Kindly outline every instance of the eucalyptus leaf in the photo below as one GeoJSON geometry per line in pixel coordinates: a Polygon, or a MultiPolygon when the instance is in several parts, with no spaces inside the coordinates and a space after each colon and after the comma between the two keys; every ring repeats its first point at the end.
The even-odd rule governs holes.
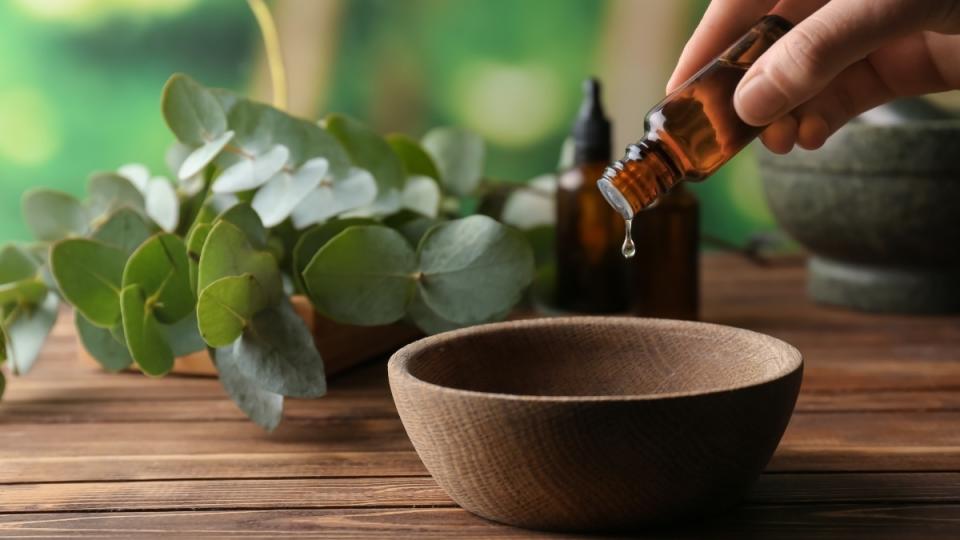
{"type": "Polygon", "coordinates": [[[27,373],[33,366],[45,341],[57,319],[59,305],[59,301],[55,293],[49,292],[41,303],[30,305],[18,305],[7,317],[3,324],[7,340],[6,351],[13,373],[20,375],[27,373]]]}
{"type": "Polygon", "coordinates": [[[439,316],[425,303],[419,291],[414,296],[408,307],[408,317],[412,323],[428,335],[432,335],[454,330],[462,327],[465,325],[454,323],[439,316]]]}
{"type": "Polygon", "coordinates": [[[503,223],[514,226],[520,229],[529,229],[541,226],[556,224],[556,206],[555,197],[557,186],[557,179],[555,175],[549,174],[537,177],[529,181],[526,187],[519,188],[509,195],[505,203],[501,215],[501,219],[503,223]]]}
{"type": "Polygon", "coordinates": [[[430,218],[435,218],[438,214],[441,195],[436,181],[429,177],[425,176],[412,176],[408,177],[401,195],[401,201],[403,208],[408,209],[430,218]]]}
{"type": "Polygon", "coordinates": [[[282,170],[290,157],[289,150],[284,145],[275,145],[259,154],[242,156],[234,163],[221,172],[212,185],[211,189],[216,193],[236,193],[258,188],[264,184],[282,170]]]}
{"type": "Polygon", "coordinates": [[[406,172],[406,176],[426,176],[440,181],[441,177],[436,165],[430,156],[417,141],[403,134],[392,134],[387,136],[387,140],[393,150],[400,158],[406,172]]]}
{"type": "Polygon", "coordinates": [[[201,145],[222,135],[227,129],[227,121],[225,112],[219,100],[212,92],[184,74],[174,74],[165,84],[161,100],[161,107],[165,121],[180,142],[193,146],[201,145]]]}
{"type": "Polygon", "coordinates": [[[155,232],[153,228],[140,213],[128,207],[123,207],[112,214],[94,230],[91,237],[95,240],[119,249],[127,255],[130,254],[155,232]]]}
{"type": "Polygon", "coordinates": [[[0,251],[0,284],[11,283],[34,277],[37,275],[39,265],[37,260],[25,249],[15,244],[7,244],[0,251]]]}
{"type": "Polygon", "coordinates": [[[267,232],[259,216],[249,203],[239,203],[229,208],[219,215],[215,222],[224,221],[231,223],[240,229],[247,237],[255,248],[262,249],[266,248],[267,244],[267,232]]]}
{"type": "Polygon", "coordinates": [[[189,275],[191,290],[198,294],[199,262],[206,239],[213,227],[208,223],[202,223],[193,228],[187,240],[187,250],[189,269],[189,275]]]}
{"type": "Polygon", "coordinates": [[[48,287],[40,277],[32,277],[13,282],[0,284],[0,306],[11,303],[24,304],[35,304],[41,301],[46,295],[48,291],[48,287]]]}
{"type": "Polygon", "coordinates": [[[283,296],[282,284],[276,259],[267,251],[257,249],[252,245],[243,231],[228,221],[219,221],[211,230],[204,245],[199,264],[198,279],[198,291],[202,291],[213,282],[225,277],[252,274],[264,289],[269,303],[273,303],[283,296]]]}
{"type": "Polygon", "coordinates": [[[190,285],[187,254],[184,242],[176,235],[163,233],[153,236],[131,255],[124,269],[122,279],[123,289],[137,284],[147,296],[151,308],[159,322],[173,323],[188,315],[196,305],[193,290],[190,285]]]}
{"type": "Polygon", "coordinates": [[[175,232],[180,220],[180,202],[174,188],[167,179],[157,177],[149,181],[145,197],[146,213],[160,228],[167,232],[175,232]]]}
{"type": "Polygon", "coordinates": [[[400,232],[412,246],[418,245],[421,239],[426,233],[430,229],[442,221],[438,219],[425,217],[418,213],[408,210],[404,210],[385,219],[384,223],[400,232]]]}
{"type": "Polygon", "coordinates": [[[122,166],[117,169],[117,173],[126,179],[143,194],[146,194],[147,185],[151,177],[149,170],[145,165],[137,163],[131,163],[122,166]]]}
{"type": "Polygon", "coordinates": [[[232,276],[219,279],[204,288],[199,297],[197,309],[200,332],[205,342],[211,347],[225,347],[238,339],[256,314],[267,306],[267,299],[261,286],[251,274],[245,274],[241,276],[232,276]]]}
{"type": "Polygon", "coordinates": [[[375,132],[356,120],[342,115],[329,115],[326,120],[326,129],[337,138],[346,150],[355,165],[370,172],[376,180],[378,187],[378,201],[397,196],[403,185],[405,174],[402,162],[387,142],[375,132]]]}
{"type": "Polygon", "coordinates": [[[201,192],[205,187],[205,183],[204,176],[202,172],[186,178],[180,178],[179,172],[183,164],[194,149],[176,140],[167,150],[165,154],[165,161],[168,169],[174,178],[178,180],[181,190],[186,196],[191,197],[201,192]]]}
{"type": "Polygon", "coordinates": [[[114,326],[120,318],[119,294],[124,266],[128,255],[119,249],[94,240],[84,239],[67,239],[54,244],[51,249],[50,262],[51,270],[64,298],[95,325],[106,328],[114,326]]]}
{"type": "Polygon", "coordinates": [[[317,188],[328,172],[329,164],[325,158],[315,158],[308,161],[292,174],[282,171],[277,174],[256,193],[252,201],[251,205],[257,212],[266,227],[273,227],[286,220],[297,206],[301,204],[306,196],[317,188]]]}
{"type": "MultiPolygon", "coordinates": [[[[111,330],[98,327],[83,317],[79,312],[75,312],[75,325],[82,344],[88,353],[105,369],[112,372],[119,372],[129,367],[133,361],[128,350],[125,342],[119,341],[111,330]]],[[[122,324],[118,332],[122,334],[122,324]]]]}
{"type": "Polygon", "coordinates": [[[429,231],[420,242],[418,253],[422,277],[419,281],[419,290],[425,303],[442,318],[458,324],[477,324],[487,320],[518,302],[533,276],[534,262],[532,250],[520,232],[485,216],[477,215],[438,225],[429,231]]]}
{"type": "Polygon", "coordinates": [[[178,170],[177,175],[180,180],[186,180],[202,172],[204,168],[216,159],[224,149],[228,145],[235,135],[233,131],[227,131],[200,145],[190,153],[183,162],[178,170]]]}
{"type": "Polygon", "coordinates": [[[234,345],[215,350],[213,354],[215,364],[219,373],[219,379],[225,390],[237,406],[255,423],[268,431],[274,430],[282,419],[284,399],[282,395],[261,389],[256,380],[246,377],[238,368],[234,353],[234,345]]]}
{"type": "Polygon", "coordinates": [[[125,177],[113,172],[99,172],[91,175],[88,181],[88,189],[90,216],[94,219],[103,219],[122,208],[127,207],[140,211],[144,210],[145,204],[143,195],[133,183],[125,177]]]}
{"type": "Polygon", "coordinates": [[[131,357],[145,374],[156,376],[167,374],[173,366],[174,356],[165,334],[160,324],[153,315],[153,311],[148,304],[145,292],[139,285],[130,285],[122,290],[121,296],[123,331],[131,357]]]}
{"type": "Polygon", "coordinates": [[[160,324],[161,328],[170,346],[175,357],[179,357],[206,350],[206,344],[200,334],[198,327],[198,319],[194,310],[189,315],[174,323],[170,324],[160,324]]]}
{"type": "Polygon", "coordinates": [[[315,345],[311,331],[286,298],[278,303],[258,312],[234,346],[234,358],[237,369],[248,378],[256,382],[261,389],[289,397],[314,398],[326,394],[326,384],[323,361],[315,345]]]}
{"type": "Polygon", "coordinates": [[[345,177],[324,180],[320,185],[299,202],[292,212],[291,218],[294,225],[297,229],[302,229],[314,224],[321,223],[337,215],[373,204],[376,199],[377,191],[377,185],[372,175],[363,169],[351,167],[345,177]]]}
{"type": "Polygon", "coordinates": [[[443,186],[452,193],[459,196],[468,196],[475,192],[483,176],[485,155],[485,145],[483,139],[477,134],[457,128],[449,127],[441,127],[429,131],[424,137],[422,142],[425,150],[434,160],[440,173],[443,186]]]}
{"type": "Polygon", "coordinates": [[[74,196],[58,191],[46,189],[31,189],[24,194],[22,201],[22,211],[24,220],[33,237],[38,241],[49,242],[57,241],[68,237],[86,234],[88,230],[90,217],[85,207],[74,196]]]}
{"type": "Polygon", "coordinates": [[[402,318],[415,285],[416,261],[415,253],[401,234],[390,228],[379,226],[355,226],[345,230],[327,242],[315,255],[304,272],[304,281],[316,308],[332,318],[344,323],[362,325],[379,325],[392,323],[402,318]]]}
{"type": "Polygon", "coordinates": [[[377,225],[375,221],[363,218],[350,218],[333,220],[323,224],[314,226],[305,231],[299,238],[293,249],[292,258],[292,267],[294,271],[294,280],[299,291],[306,293],[307,289],[303,281],[303,273],[314,255],[331,239],[349,227],[364,225],[377,225]]]}

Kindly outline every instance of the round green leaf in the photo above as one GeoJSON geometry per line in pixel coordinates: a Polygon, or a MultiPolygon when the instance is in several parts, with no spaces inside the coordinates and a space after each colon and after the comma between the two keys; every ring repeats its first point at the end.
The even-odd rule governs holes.
{"type": "Polygon", "coordinates": [[[537,177],[529,181],[525,187],[516,190],[511,193],[504,204],[501,217],[503,223],[525,230],[543,226],[553,226],[556,221],[556,207],[555,198],[557,179],[555,175],[550,174],[537,177]]]}
{"type": "Polygon", "coordinates": [[[261,389],[256,380],[247,377],[238,369],[233,346],[215,349],[213,356],[219,374],[219,379],[225,390],[237,406],[255,423],[268,431],[274,430],[282,418],[284,397],[281,395],[261,389]]]}
{"type": "Polygon", "coordinates": [[[417,141],[403,134],[392,134],[387,136],[387,140],[393,150],[400,158],[406,172],[406,176],[414,176],[419,175],[429,177],[439,181],[441,177],[436,165],[431,157],[420,145],[417,141]]]}
{"type": "Polygon", "coordinates": [[[70,195],[59,191],[44,189],[32,189],[25,193],[22,200],[22,211],[25,223],[35,239],[40,241],[47,242],[57,241],[68,237],[86,234],[89,224],[89,216],[86,209],[77,199],[70,195]]]}
{"type": "Polygon", "coordinates": [[[432,156],[441,175],[441,183],[450,192],[459,196],[471,195],[477,188],[483,175],[485,155],[485,143],[479,135],[461,129],[449,127],[441,127],[432,130],[426,134],[423,140],[423,146],[428,154],[432,156]]]}
{"type": "Polygon", "coordinates": [[[208,223],[195,224],[188,237],[187,242],[187,250],[189,269],[189,275],[191,290],[199,295],[198,286],[199,263],[201,256],[203,247],[207,237],[212,229],[212,225],[208,223]]]}
{"type": "Polygon", "coordinates": [[[355,165],[370,172],[376,180],[378,185],[378,201],[382,201],[392,196],[396,196],[403,185],[405,175],[402,163],[389,144],[375,132],[356,120],[342,115],[331,115],[326,118],[326,129],[337,138],[346,150],[355,165]]]}
{"type": "Polygon", "coordinates": [[[140,213],[128,207],[124,207],[116,211],[95,229],[92,235],[93,239],[117,248],[129,255],[155,232],[153,227],[149,224],[140,213]]]}
{"type": "Polygon", "coordinates": [[[414,252],[401,234],[390,228],[379,226],[361,226],[348,228],[333,238],[316,253],[304,272],[304,281],[315,306],[333,319],[349,324],[366,325],[379,325],[392,323],[403,317],[415,283],[416,261],[414,252]]]}
{"type": "Polygon", "coordinates": [[[216,221],[226,221],[238,227],[248,238],[254,247],[261,250],[267,246],[267,232],[259,216],[249,203],[239,203],[229,208],[219,215],[216,221]]]}
{"type": "Polygon", "coordinates": [[[322,396],[327,391],[322,360],[314,342],[312,334],[301,317],[297,314],[288,300],[284,298],[278,305],[269,307],[256,314],[248,327],[234,346],[234,358],[237,369],[250,380],[256,381],[257,386],[263,390],[290,397],[314,398],[322,396]]]}
{"type": "Polygon", "coordinates": [[[426,305],[421,295],[418,290],[408,307],[408,317],[416,326],[426,334],[431,335],[453,330],[463,327],[464,325],[457,324],[442,318],[426,305]]]}
{"type": "Polygon", "coordinates": [[[217,137],[227,130],[227,120],[221,103],[213,93],[186,75],[174,74],[165,84],[161,100],[161,105],[164,118],[169,128],[181,142],[194,146],[198,146],[217,137]]]}
{"type": "Polygon", "coordinates": [[[155,376],[160,376],[169,372],[173,365],[174,359],[173,353],[164,332],[147,303],[147,298],[145,293],[139,285],[132,285],[121,290],[121,299],[123,330],[129,351],[133,359],[144,373],[155,376]]]}
{"type": "Polygon", "coordinates": [[[51,271],[65,299],[70,303],[95,325],[106,328],[114,326],[120,318],[119,294],[123,271],[127,256],[122,250],[94,240],[82,239],[66,239],[53,245],[50,256],[51,271]]]}
{"type": "Polygon", "coordinates": [[[532,250],[520,232],[501,224],[486,216],[476,215],[435,226],[422,238],[418,251],[421,275],[419,289],[426,304],[441,317],[458,324],[475,324],[483,322],[517,303],[533,278],[534,262],[532,250]]]}
{"type": "Polygon", "coordinates": [[[269,303],[273,303],[283,295],[281,279],[276,259],[269,251],[255,249],[241,229],[227,221],[220,221],[211,230],[204,245],[199,264],[198,275],[198,291],[202,291],[213,282],[225,277],[252,274],[263,288],[269,303]]]}
{"type": "Polygon", "coordinates": [[[32,367],[57,318],[59,307],[59,301],[55,293],[49,292],[41,303],[33,305],[17,305],[3,323],[7,341],[6,346],[6,352],[11,364],[13,373],[20,375],[27,373],[32,367]]]}
{"type": "Polygon", "coordinates": [[[324,224],[312,227],[303,233],[298,240],[293,250],[292,261],[294,272],[294,280],[299,291],[306,292],[306,288],[302,275],[313,256],[332,238],[350,226],[369,225],[376,225],[375,221],[363,218],[349,218],[330,221],[324,224]]]}
{"type": "MultiPolygon", "coordinates": [[[[107,370],[113,372],[122,371],[131,365],[132,359],[125,342],[118,341],[111,330],[97,327],[83,317],[79,312],[75,312],[75,325],[82,344],[88,353],[95,359],[107,370]]],[[[117,333],[122,333],[122,324],[120,329],[117,333]]]]}
{"type": "Polygon", "coordinates": [[[88,190],[90,215],[95,219],[103,219],[121,208],[128,207],[142,212],[145,206],[144,197],[137,187],[127,178],[116,173],[110,172],[100,172],[92,174],[88,182],[88,190]]]}
{"type": "Polygon", "coordinates": [[[184,242],[177,236],[165,233],[153,236],[132,254],[123,271],[122,282],[124,288],[137,284],[148,297],[150,306],[158,320],[165,323],[170,323],[180,320],[192,311],[195,304],[193,292],[190,286],[188,261],[184,242]]]}
{"type": "Polygon", "coordinates": [[[39,261],[26,249],[14,244],[7,244],[0,251],[0,284],[24,280],[33,277],[37,275],[39,265],[39,261]]]}
{"type": "Polygon", "coordinates": [[[224,347],[234,342],[241,334],[253,318],[255,314],[266,307],[267,299],[261,286],[251,274],[245,274],[241,276],[232,276],[219,279],[203,289],[199,297],[197,309],[200,332],[205,342],[211,347],[224,347]]]}

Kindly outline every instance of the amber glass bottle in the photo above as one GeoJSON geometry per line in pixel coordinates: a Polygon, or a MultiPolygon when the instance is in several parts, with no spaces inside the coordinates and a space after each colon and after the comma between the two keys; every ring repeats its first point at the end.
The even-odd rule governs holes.
{"type": "Polygon", "coordinates": [[[614,212],[594,185],[595,181],[609,162],[611,154],[611,124],[604,114],[600,96],[600,86],[596,80],[587,80],[584,85],[584,100],[573,128],[574,162],[573,167],[560,173],[556,198],[556,306],[563,310],[590,313],[610,313],[627,311],[630,297],[626,292],[628,270],[620,255],[620,246],[624,233],[624,220],[614,212]]]}
{"type": "Polygon", "coordinates": [[[628,265],[632,267],[631,292],[631,312],[638,316],[691,320],[698,319],[699,298],[699,204],[695,196],[681,184],[661,197],[656,207],[636,215],[633,220],[633,237],[637,255],[628,265]]]}
{"type": "Polygon", "coordinates": [[[789,30],[791,24],[780,16],[768,15],[760,20],[747,34],[648,112],[645,123],[646,133],[640,141],[628,147],[625,157],[606,169],[597,184],[605,198],[625,219],[630,219],[643,209],[655,203],[661,196],[683,180],[700,181],[708,177],[760,134],[762,128],[751,126],[740,120],[733,107],[733,92],[746,71],[772,44],[789,30]]]}

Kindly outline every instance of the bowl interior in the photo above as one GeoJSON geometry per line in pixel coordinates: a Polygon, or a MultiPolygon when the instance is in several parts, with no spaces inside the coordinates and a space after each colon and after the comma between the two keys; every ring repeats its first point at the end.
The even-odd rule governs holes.
{"type": "Polygon", "coordinates": [[[660,397],[714,392],[755,385],[787,375],[801,365],[800,353],[791,346],[774,338],[745,330],[703,323],[631,318],[575,317],[559,319],[542,319],[486,325],[448,333],[422,340],[397,353],[410,375],[424,382],[461,390],[529,396],[617,396],[660,397]]]}

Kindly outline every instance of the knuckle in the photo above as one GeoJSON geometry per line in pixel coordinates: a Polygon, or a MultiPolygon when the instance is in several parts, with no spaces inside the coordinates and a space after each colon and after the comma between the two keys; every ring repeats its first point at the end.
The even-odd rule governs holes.
{"type": "Polygon", "coordinates": [[[814,77],[821,74],[824,70],[827,56],[828,30],[823,24],[812,18],[807,20],[807,24],[798,26],[784,37],[784,69],[791,69],[796,71],[800,77],[814,77]]]}

